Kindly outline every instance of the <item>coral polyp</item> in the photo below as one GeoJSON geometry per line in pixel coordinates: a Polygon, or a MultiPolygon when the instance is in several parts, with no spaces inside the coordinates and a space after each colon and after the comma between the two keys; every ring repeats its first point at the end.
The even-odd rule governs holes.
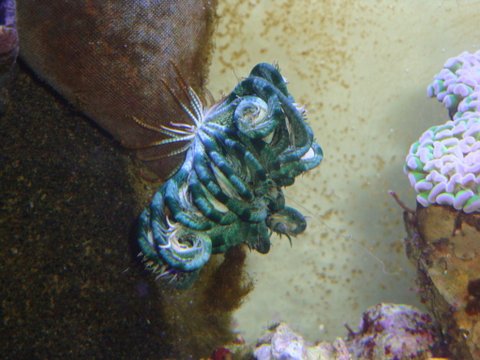
{"type": "Polygon", "coordinates": [[[434,204],[450,206],[457,210],[462,210],[466,213],[480,212],[480,50],[473,54],[465,52],[456,58],[449,59],[428,89],[428,95],[434,96],[446,106],[452,119],[441,125],[432,127],[422,134],[419,140],[412,145],[406,160],[404,171],[408,175],[410,183],[417,193],[417,202],[424,207],[434,204]]]}
{"type": "MultiPolygon", "coordinates": [[[[233,246],[244,243],[261,253],[268,253],[270,246],[270,238],[273,232],[288,236],[296,236],[305,230],[306,224],[303,214],[285,205],[282,187],[293,184],[295,177],[319,165],[323,156],[321,148],[314,140],[312,131],[306,122],[304,110],[297,106],[287,90],[286,82],[276,67],[263,63],[254,67],[249,76],[241,81],[229,96],[209,109],[204,108],[199,98],[190,87],[183,83],[183,91],[189,101],[189,105],[178,102],[194,124],[173,124],[157,128],[144,126],[169,137],[151,146],[181,143],[182,147],[173,151],[172,155],[185,152],[185,160],[176,173],[159,188],[151,203],[140,216],[139,227],[139,242],[145,263],[158,276],[182,285],[191,283],[212,254],[223,253],[233,246]]],[[[142,120],[136,120],[142,126],[142,120]]]]}

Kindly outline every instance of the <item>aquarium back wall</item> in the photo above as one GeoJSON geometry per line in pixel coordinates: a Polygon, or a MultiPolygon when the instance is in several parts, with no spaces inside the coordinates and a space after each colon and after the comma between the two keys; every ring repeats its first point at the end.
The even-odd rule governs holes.
{"type": "Polygon", "coordinates": [[[404,256],[402,211],[387,193],[393,189],[410,206],[415,206],[415,197],[402,170],[409,146],[427,128],[447,119],[442,105],[426,98],[426,87],[447,59],[465,50],[474,51],[480,47],[480,31],[477,24],[480,2],[476,1],[269,1],[243,1],[221,0],[218,9],[219,24],[214,36],[215,45],[208,86],[215,99],[226,93],[258,62],[276,62],[289,82],[289,89],[300,104],[306,106],[308,119],[325,154],[322,165],[297,180],[295,185],[286,190],[287,201],[308,216],[308,230],[289,244],[288,238],[272,237],[272,249],[268,255],[249,252],[247,269],[255,283],[255,289],[235,315],[235,328],[249,340],[256,338],[264,328],[276,321],[283,320],[312,340],[345,335],[344,322],[356,326],[362,310],[379,302],[407,303],[420,306],[414,283],[414,269],[404,256]]]}

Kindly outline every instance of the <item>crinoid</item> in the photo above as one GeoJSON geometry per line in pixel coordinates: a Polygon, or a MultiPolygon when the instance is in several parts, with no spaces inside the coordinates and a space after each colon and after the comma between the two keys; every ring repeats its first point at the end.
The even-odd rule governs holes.
{"type": "Polygon", "coordinates": [[[193,142],[206,117],[207,112],[211,109],[205,107],[202,100],[197,94],[192,87],[187,84],[180,72],[175,63],[171,62],[171,66],[176,71],[177,87],[181,93],[179,97],[175,92],[167,83],[164,79],[160,79],[165,88],[187,117],[191,123],[184,123],[171,121],[168,126],[163,124],[159,125],[152,124],[133,116],[135,123],[144,128],[160,135],[163,139],[154,141],[132,149],[138,150],[152,148],[160,149],[165,145],[174,145],[172,150],[170,150],[172,146],[168,146],[169,152],[157,151],[149,155],[142,154],[138,154],[139,159],[145,162],[155,161],[166,158],[185,153],[193,142]],[[183,144],[179,146],[174,146],[177,144],[183,144]],[[182,102],[183,97],[186,102],[182,102]]]}
{"type": "Polygon", "coordinates": [[[180,80],[183,93],[189,101],[188,105],[176,100],[193,124],[172,123],[168,126],[151,126],[137,119],[138,124],[168,137],[148,146],[160,146],[177,143],[185,143],[163,157],[184,153],[184,161],[175,173],[157,191],[150,204],[140,216],[138,238],[145,264],[159,277],[167,279],[179,285],[191,284],[212,254],[223,253],[233,246],[244,243],[263,254],[269,251],[272,231],[292,237],[304,231],[307,224],[302,214],[293,208],[287,207],[281,187],[293,184],[295,177],[319,165],[323,156],[320,146],[314,141],[313,132],[306,122],[304,110],[298,107],[288,92],[285,80],[275,66],[263,63],[255,66],[248,77],[240,81],[231,94],[212,107],[205,109],[200,99],[184,81],[180,80]]]}

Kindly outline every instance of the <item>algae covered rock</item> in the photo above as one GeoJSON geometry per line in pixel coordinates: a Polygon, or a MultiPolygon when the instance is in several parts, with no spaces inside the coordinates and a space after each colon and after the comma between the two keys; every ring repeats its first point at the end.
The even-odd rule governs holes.
{"type": "Polygon", "coordinates": [[[369,360],[426,359],[432,357],[439,340],[436,327],[430,316],[408,305],[384,303],[380,303],[367,309],[363,314],[359,327],[356,332],[349,328],[349,334],[345,339],[338,338],[332,342],[323,341],[313,344],[306,341],[286,324],[281,323],[271,327],[267,333],[258,340],[254,355],[256,360],[281,360],[285,359],[294,360],[309,359],[314,360],[348,360],[352,359],[369,360]]]}

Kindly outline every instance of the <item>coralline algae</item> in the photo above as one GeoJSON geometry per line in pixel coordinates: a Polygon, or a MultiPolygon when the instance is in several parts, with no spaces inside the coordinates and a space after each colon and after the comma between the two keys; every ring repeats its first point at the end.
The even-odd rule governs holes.
{"type": "Polygon", "coordinates": [[[359,327],[359,331],[355,333],[351,333],[347,340],[348,348],[354,359],[373,359],[377,360],[400,359],[414,359],[425,358],[432,355],[431,351],[437,341],[432,320],[429,315],[422,313],[411,306],[396,304],[388,304],[382,303],[368,309],[364,313],[359,327]]]}
{"type": "Polygon", "coordinates": [[[463,52],[460,56],[448,60],[444,67],[427,90],[429,96],[434,96],[446,106],[452,119],[441,125],[432,127],[422,134],[419,140],[412,145],[408,154],[404,170],[408,177],[411,185],[417,193],[417,202],[424,207],[434,204],[451,206],[457,210],[462,210],[466,213],[472,213],[480,210],[480,100],[480,50],[473,54],[463,52]]]}
{"type": "Polygon", "coordinates": [[[16,59],[18,52],[18,35],[16,27],[16,5],[14,0],[0,0],[0,68],[2,71],[9,70],[16,59]]]}
{"type": "Polygon", "coordinates": [[[18,54],[18,34],[16,24],[16,5],[14,0],[0,0],[0,115],[4,113],[8,95],[8,86],[11,82],[13,70],[12,69],[18,54]]]}
{"type": "Polygon", "coordinates": [[[438,340],[433,322],[429,316],[410,306],[398,304],[381,303],[369,308],[363,313],[358,332],[351,332],[346,339],[339,338],[332,342],[321,342],[314,345],[308,343],[299,335],[290,329],[285,323],[281,323],[270,329],[258,342],[254,354],[254,359],[261,360],[290,359],[295,360],[308,359],[341,360],[359,359],[368,360],[423,359],[433,356],[431,351],[436,345],[438,340]]]}

